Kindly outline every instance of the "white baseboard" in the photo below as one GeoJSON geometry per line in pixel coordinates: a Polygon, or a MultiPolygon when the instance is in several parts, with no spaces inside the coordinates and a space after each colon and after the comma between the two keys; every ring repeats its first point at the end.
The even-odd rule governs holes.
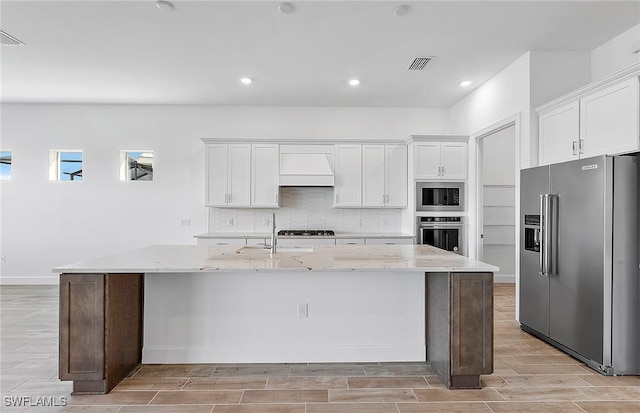
{"type": "Polygon", "coordinates": [[[494,275],[494,283],[515,283],[516,279],[515,275],[511,275],[505,274],[504,275],[500,274],[501,275],[494,275]]]}
{"type": "Polygon", "coordinates": [[[355,345],[353,346],[328,346],[324,347],[308,346],[246,346],[166,347],[143,348],[142,362],[147,364],[206,363],[286,363],[323,362],[367,362],[374,361],[397,362],[426,361],[426,349],[424,345],[402,346],[379,346],[355,345]]]}
{"type": "Polygon", "coordinates": [[[58,274],[53,276],[26,277],[14,277],[0,276],[0,285],[59,285],[59,278],[58,274]]]}

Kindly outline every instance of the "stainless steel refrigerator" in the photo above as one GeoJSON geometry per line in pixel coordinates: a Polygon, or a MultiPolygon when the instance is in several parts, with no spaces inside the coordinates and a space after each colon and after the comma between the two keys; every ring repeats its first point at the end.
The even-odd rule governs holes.
{"type": "Polygon", "coordinates": [[[521,170],[520,222],[521,228],[520,267],[520,308],[519,319],[522,329],[539,337],[579,359],[604,374],[640,374],[640,154],[621,156],[602,156],[521,170]]]}

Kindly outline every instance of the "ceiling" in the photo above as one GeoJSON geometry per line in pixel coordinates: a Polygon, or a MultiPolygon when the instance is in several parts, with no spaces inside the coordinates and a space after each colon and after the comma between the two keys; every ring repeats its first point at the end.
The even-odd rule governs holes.
{"type": "Polygon", "coordinates": [[[640,22],[640,1],[625,1],[292,1],[294,13],[279,13],[277,1],[200,1],[174,0],[173,12],[161,12],[153,1],[0,1],[0,29],[24,42],[25,46],[1,46],[1,101],[7,102],[314,106],[449,107],[529,50],[576,50],[589,51],[640,22]],[[406,71],[411,61],[417,56],[436,56],[425,71],[406,71]],[[402,18],[393,14],[395,6],[409,4],[411,11],[402,18]],[[245,86],[238,79],[246,75],[255,81],[245,86]],[[462,79],[474,80],[469,88],[458,86],[462,79]],[[347,83],[351,77],[362,80],[356,88],[347,83]]]}

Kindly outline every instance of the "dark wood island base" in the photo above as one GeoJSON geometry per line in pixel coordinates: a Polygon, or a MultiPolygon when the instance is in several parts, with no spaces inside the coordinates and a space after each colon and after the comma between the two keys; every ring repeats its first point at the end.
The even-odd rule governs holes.
{"type": "Polygon", "coordinates": [[[141,363],[143,335],[143,302],[144,274],[114,274],[62,274],[60,279],[59,356],[59,378],[64,381],[73,381],[73,394],[107,394],[131,371],[141,363]]]}
{"type": "MultiPolygon", "coordinates": [[[[142,358],[143,325],[144,274],[105,273],[101,274],[80,274],[62,273],[60,280],[60,323],[59,376],[62,381],[73,381],[73,394],[107,394],[139,364],[142,358]]],[[[427,360],[449,389],[481,388],[480,375],[493,373],[493,273],[443,272],[444,273],[425,273],[426,333],[427,360]]]]}

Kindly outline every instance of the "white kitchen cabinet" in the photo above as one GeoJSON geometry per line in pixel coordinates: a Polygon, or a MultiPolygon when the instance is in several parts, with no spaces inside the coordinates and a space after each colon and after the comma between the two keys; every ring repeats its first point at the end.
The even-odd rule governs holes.
{"type": "Polygon", "coordinates": [[[407,149],[407,145],[385,145],[385,191],[386,195],[384,207],[407,207],[407,186],[408,172],[407,149]]]}
{"type": "Polygon", "coordinates": [[[335,238],[320,238],[316,237],[300,238],[283,238],[277,237],[277,247],[289,248],[302,247],[315,246],[332,245],[336,245],[335,238]]]}
{"type": "Polygon", "coordinates": [[[632,76],[619,79],[605,79],[591,84],[536,109],[539,117],[539,165],[546,165],[576,159],[608,154],[612,155],[640,150],[640,132],[639,128],[640,116],[639,102],[640,98],[640,88],[637,73],[632,76]]]}
{"type": "Polygon", "coordinates": [[[362,205],[372,207],[405,207],[407,203],[407,145],[362,145],[362,183],[362,205]]]}
{"type": "Polygon", "coordinates": [[[260,238],[247,238],[246,241],[246,245],[249,246],[264,246],[270,244],[270,239],[260,238]]]}
{"type": "Polygon", "coordinates": [[[365,238],[365,245],[413,245],[414,241],[413,238],[365,238]]]}
{"type": "Polygon", "coordinates": [[[362,145],[335,145],[335,170],[334,203],[334,207],[358,207],[362,205],[362,145]]]}
{"type": "Polygon", "coordinates": [[[639,150],[639,90],[638,77],[634,77],[625,81],[608,87],[585,97],[580,100],[580,138],[582,142],[581,157],[587,157],[605,154],[614,154],[639,150]]]}
{"type": "Polygon", "coordinates": [[[256,207],[278,207],[278,198],[279,188],[278,184],[279,176],[279,168],[278,164],[279,154],[279,146],[276,144],[251,144],[252,157],[251,164],[252,165],[251,174],[251,206],[256,207]]]}
{"type": "Polygon", "coordinates": [[[445,141],[419,141],[414,143],[414,178],[418,180],[463,180],[467,179],[467,150],[468,144],[465,142],[453,141],[449,142],[445,141]]]}
{"type": "Polygon", "coordinates": [[[206,181],[206,206],[231,207],[250,206],[251,164],[251,144],[212,144],[207,146],[207,152],[206,166],[207,170],[206,181]]]}
{"type": "Polygon", "coordinates": [[[199,245],[225,246],[228,245],[236,245],[241,246],[246,245],[246,238],[198,238],[197,243],[199,245]]]}
{"type": "Polygon", "coordinates": [[[578,150],[580,135],[579,131],[580,127],[580,105],[578,100],[567,104],[545,113],[539,116],[539,133],[540,139],[539,148],[540,164],[550,164],[572,159],[577,159],[579,155],[578,150]]]}
{"type": "Polygon", "coordinates": [[[336,238],[336,245],[365,245],[365,239],[363,238],[336,238]]]}

